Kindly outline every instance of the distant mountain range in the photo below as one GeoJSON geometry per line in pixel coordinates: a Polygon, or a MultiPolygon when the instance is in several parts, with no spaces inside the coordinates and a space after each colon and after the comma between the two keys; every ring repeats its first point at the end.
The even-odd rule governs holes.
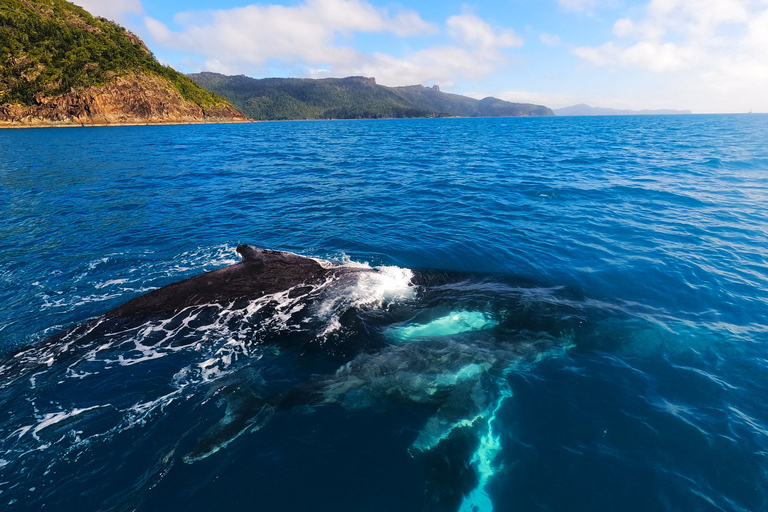
{"type": "Polygon", "coordinates": [[[599,116],[622,115],[678,115],[693,114],[688,110],[672,110],[668,109],[652,110],[628,110],[608,108],[592,107],[585,104],[580,104],[553,110],[556,116],[599,116]]]}
{"type": "Polygon", "coordinates": [[[480,100],[460,95],[441,92],[438,86],[428,87],[418,85],[399,87],[388,87],[377,84],[374,78],[357,77],[317,79],[275,78],[256,79],[243,76],[229,76],[216,73],[204,72],[187,75],[199,85],[224,97],[248,116],[257,120],[388,118],[421,117],[495,117],[550,116],[554,115],[551,109],[540,105],[513,103],[490,97],[480,100]]]}

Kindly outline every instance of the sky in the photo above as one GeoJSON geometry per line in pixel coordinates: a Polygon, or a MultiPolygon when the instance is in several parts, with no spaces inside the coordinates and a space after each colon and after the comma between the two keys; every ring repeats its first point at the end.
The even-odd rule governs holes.
{"type": "Polygon", "coordinates": [[[557,108],[583,103],[594,106],[627,109],[684,109],[697,113],[768,112],[768,0],[479,0],[471,3],[449,0],[418,0],[402,3],[373,0],[139,0],[73,0],[93,14],[113,19],[141,37],[159,60],[185,73],[207,71],[255,77],[322,77],[367,76],[384,85],[439,85],[441,90],[480,98],[492,96],[510,101],[535,103],[557,108]]]}

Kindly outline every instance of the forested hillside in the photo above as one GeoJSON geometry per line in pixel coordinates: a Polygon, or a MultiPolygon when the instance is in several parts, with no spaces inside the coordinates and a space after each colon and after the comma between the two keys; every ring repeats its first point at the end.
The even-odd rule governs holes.
{"type": "MultiPolygon", "coordinates": [[[[3,107],[0,113],[0,120],[9,121],[16,117],[42,120],[63,105],[87,103],[89,99],[81,97],[87,89],[91,95],[98,94],[97,88],[118,82],[119,77],[132,77],[128,81],[134,87],[148,81],[157,89],[159,79],[168,87],[168,101],[174,103],[177,97],[202,109],[201,116],[206,118],[205,109],[223,117],[241,117],[225,99],[202,88],[180,73],[159,63],[140,39],[117,24],[103,18],[94,17],[82,8],[63,0],[0,0],[0,103],[3,107]],[[53,106],[51,102],[69,94],[81,94],[76,98],[67,98],[53,106]]],[[[58,121],[64,121],[71,113],[59,112],[55,114],[58,121]]],[[[176,105],[176,110],[188,110],[186,105],[176,105]]],[[[172,117],[171,109],[159,109],[172,117]]],[[[146,101],[156,101],[151,94],[146,101]]],[[[144,108],[152,113],[158,109],[144,108]]]]}
{"type": "Polygon", "coordinates": [[[412,117],[468,117],[547,116],[554,115],[549,108],[537,105],[513,103],[493,98],[479,100],[464,96],[442,92],[436,87],[413,86],[399,87],[388,87],[377,84],[373,78],[357,77],[318,79],[277,78],[255,79],[244,76],[228,76],[207,72],[189,75],[198,84],[225,97],[247,115],[258,120],[391,118],[412,117]]]}

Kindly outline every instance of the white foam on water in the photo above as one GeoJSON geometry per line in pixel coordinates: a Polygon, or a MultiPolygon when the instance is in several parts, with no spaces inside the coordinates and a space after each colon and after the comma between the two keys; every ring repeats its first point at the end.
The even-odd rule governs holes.
{"type": "Polygon", "coordinates": [[[328,269],[343,267],[365,269],[369,269],[374,268],[367,262],[360,262],[353,260],[346,254],[342,252],[339,257],[332,260],[317,258],[309,258],[318,262],[323,268],[328,269]]]}
{"type": "Polygon", "coordinates": [[[119,426],[120,430],[123,430],[137,426],[143,426],[156,410],[162,410],[173,402],[181,397],[185,386],[183,385],[176,389],[155,399],[144,402],[138,403],[132,406],[126,411],[124,424],[119,426]]]}
{"type": "Polygon", "coordinates": [[[26,435],[34,426],[32,425],[25,425],[27,426],[20,427],[16,430],[11,433],[11,437],[15,435],[20,439],[26,435]]]}
{"type": "Polygon", "coordinates": [[[333,333],[338,331],[342,328],[342,324],[337,316],[333,316],[327,323],[326,328],[320,333],[321,339],[333,333]]]}
{"type": "Polygon", "coordinates": [[[413,273],[410,269],[393,266],[385,266],[374,268],[364,264],[350,262],[342,267],[353,269],[361,269],[361,272],[353,272],[329,279],[322,287],[329,292],[317,310],[318,317],[326,319],[327,326],[323,334],[327,335],[339,329],[341,325],[339,319],[342,314],[350,308],[369,309],[386,307],[393,302],[410,299],[415,295],[415,287],[412,283],[413,273]]]}
{"type": "MultiPolygon", "coordinates": [[[[348,275],[354,277],[348,285],[341,285],[339,291],[345,305],[353,307],[381,307],[388,302],[411,298],[414,292],[414,287],[411,282],[413,278],[413,273],[410,269],[393,266],[384,266],[373,269],[375,272],[364,271],[348,275]]],[[[371,269],[366,265],[345,265],[346,268],[371,269]]]]}
{"type": "Polygon", "coordinates": [[[221,244],[213,247],[202,247],[182,253],[173,260],[172,272],[177,273],[186,272],[192,270],[206,271],[238,263],[241,259],[236,250],[236,246],[225,244],[221,244]]]}
{"type": "Polygon", "coordinates": [[[122,279],[113,279],[102,283],[98,283],[93,286],[97,289],[101,289],[106,288],[111,286],[120,285],[124,284],[128,282],[128,279],[124,278],[120,278],[122,279]]]}
{"type": "Polygon", "coordinates": [[[38,435],[42,430],[69,418],[77,416],[85,412],[106,407],[111,407],[110,403],[102,405],[96,405],[91,407],[81,408],[76,408],[69,411],[62,411],[51,413],[47,413],[42,416],[32,430],[32,436],[39,441],[40,439],[38,435]]]}
{"type": "MultiPolygon", "coordinates": [[[[128,253],[116,253],[91,261],[74,276],[70,277],[70,284],[77,285],[77,291],[65,293],[60,291],[53,293],[40,291],[41,309],[45,310],[52,309],[66,311],[71,311],[86,305],[114,300],[122,297],[135,296],[157,289],[160,285],[152,286],[152,283],[164,283],[170,277],[180,280],[193,272],[200,273],[233,264],[241,261],[233,245],[222,244],[211,247],[202,247],[182,253],[172,259],[170,264],[153,261],[141,261],[137,266],[123,270],[121,274],[108,277],[104,280],[103,276],[99,275],[100,267],[110,261],[142,256],[128,253]]],[[[36,283],[41,289],[44,285],[36,283]]]]}

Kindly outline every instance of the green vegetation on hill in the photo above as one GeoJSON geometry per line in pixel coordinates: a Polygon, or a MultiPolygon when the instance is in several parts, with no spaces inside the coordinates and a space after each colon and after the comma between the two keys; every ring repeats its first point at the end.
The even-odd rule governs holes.
{"type": "Polygon", "coordinates": [[[200,85],[225,97],[247,115],[258,120],[316,119],[417,117],[430,116],[430,110],[414,108],[410,103],[386,88],[376,85],[372,79],[353,77],[341,79],[321,79],[271,78],[258,80],[242,76],[227,76],[214,73],[201,73],[188,76],[200,85]]]}
{"type": "Polygon", "coordinates": [[[202,88],[180,73],[159,63],[139,38],[113,22],[99,17],[94,17],[82,8],[63,0],[0,0],[0,103],[34,105],[36,95],[55,96],[87,87],[103,85],[126,73],[149,73],[168,79],[185,99],[204,107],[228,103],[222,98],[202,88]]]}
{"type": "Polygon", "coordinates": [[[513,103],[493,98],[478,100],[460,95],[443,93],[436,87],[411,86],[403,87],[389,87],[378,85],[373,78],[356,77],[319,79],[276,78],[256,79],[243,76],[228,76],[207,72],[189,75],[198,84],[225,97],[244,113],[256,120],[393,118],[408,117],[444,117],[549,116],[554,115],[549,108],[530,104],[513,103]]]}

